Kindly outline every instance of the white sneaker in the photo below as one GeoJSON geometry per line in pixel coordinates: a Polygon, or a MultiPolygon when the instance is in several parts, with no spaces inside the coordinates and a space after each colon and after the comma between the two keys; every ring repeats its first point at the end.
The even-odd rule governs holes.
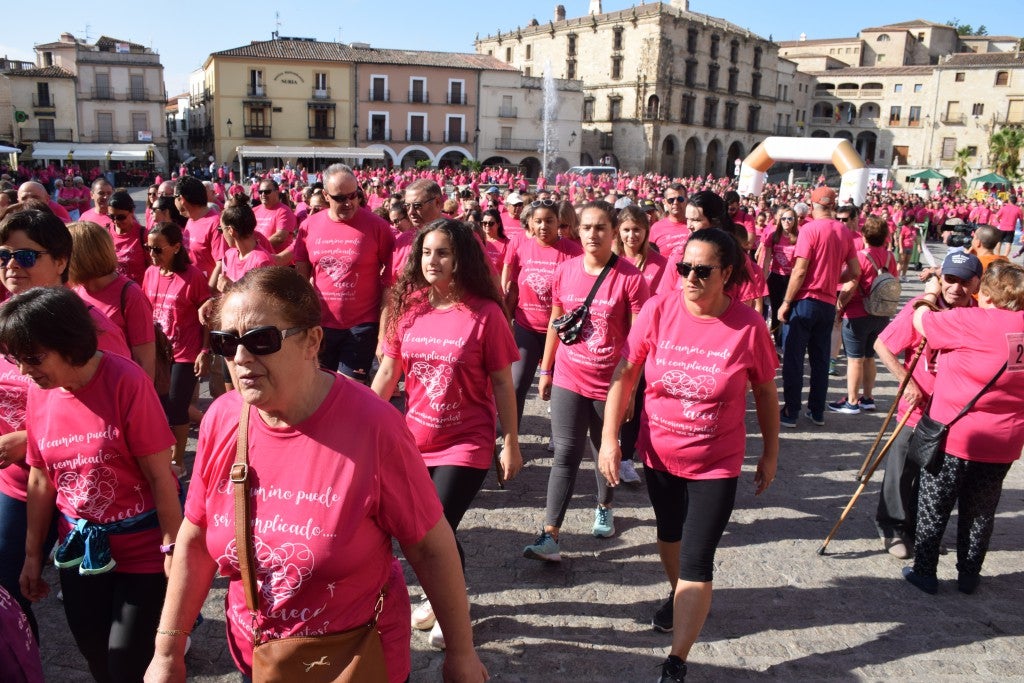
{"type": "Polygon", "coordinates": [[[620,480],[625,483],[639,483],[641,480],[639,475],[632,460],[623,460],[620,464],[620,480]]]}
{"type": "Polygon", "coordinates": [[[441,630],[439,623],[435,621],[430,631],[428,638],[428,642],[431,647],[440,650],[445,650],[445,643],[444,636],[441,630]]]}
{"type": "Polygon", "coordinates": [[[412,612],[411,617],[411,627],[417,630],[428,630],[435,626],[436,622],[434,612],[430,603],[425,597],[412,612]]]}

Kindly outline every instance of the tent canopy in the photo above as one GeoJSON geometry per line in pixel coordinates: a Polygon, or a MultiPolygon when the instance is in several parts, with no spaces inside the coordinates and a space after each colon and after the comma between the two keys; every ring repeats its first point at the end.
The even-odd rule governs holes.
{"type": "Polygon", "coordinates": [[[915,179],[931,180],[935,179],[940,180],[944,180],[948,177],[937,171],[932,169],[928,169],[909,176],[908,175],[908,180],[917,180],[915,179]]]}
{"type": "Polygon", "coordinates": [[[69,152],[75,161],[105,161],[109,152],[109,159],[117,161],[146,161],[146,153],[151,147],[154,153],[154,160],[157,165],[161,165],[165,162],[158,146],[143,143],[123,144],[81,143],[57,143],[37,142],[32,145],[31,157],[35,160],[55,160],[59,161],[67,159],[69,152]]]}
{"type": "Polygon", "coordinates": [[[5,146],[7,145],[0,145],[0,154],[10,154],[15,153],[20,154],[21,152],[20,148],[5,146]]]}
{"type": "Polygon", "coordinates": [[[993,172],[971,180],[970,183],[978,183],[1001,184],[1008,186],[1010,185],[1010,181],[1006,178],[998,173],[993,172]]]}

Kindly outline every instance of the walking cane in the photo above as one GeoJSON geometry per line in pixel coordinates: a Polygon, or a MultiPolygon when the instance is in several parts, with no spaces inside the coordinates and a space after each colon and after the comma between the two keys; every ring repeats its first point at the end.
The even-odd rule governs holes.
{"type": "Polygon", "coordinates": [[[858,472],[854,478],[858,481],[862,481],[868,464],[872,459],[876,449],[881,441],[883,435],[887,429],[898,406],[899,401],[903,394],[911,378],[913,372],[926,344],[926,340],[922,339],[915,351],[915,353],[911,360],[910,365],[898,388],[896,395],[881,427],[858,472]]]}
{"type": "Polygon", "coordinates": [[[896,426],[894,431],[870,466],[861,482],[829,534],[817,552],[821,555],[825,555],[826,547],[836,534],[840,526],[845,520],[853,506],[866,487],[872,475],[890,448],[899,433],[906,423],[913,411],[909,409],[896,426]]]}

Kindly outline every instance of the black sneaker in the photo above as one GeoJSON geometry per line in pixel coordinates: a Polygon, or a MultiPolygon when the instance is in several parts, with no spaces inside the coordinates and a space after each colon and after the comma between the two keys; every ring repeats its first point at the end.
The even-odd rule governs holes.
{"type": "Polygon", "coordinates": [[[661,666],[661,674],[658,683],[671,683],[684,681],[687,670],[686,663],[677,657],[670,655],[661,666]]]}
{"type": "Polygon", "coordinates": [[[667,599],[655,612],[651,622],[654,629],[664,633],[671,633],[673,629],[673,615],[674,591],[670,593],[667,599]]]}

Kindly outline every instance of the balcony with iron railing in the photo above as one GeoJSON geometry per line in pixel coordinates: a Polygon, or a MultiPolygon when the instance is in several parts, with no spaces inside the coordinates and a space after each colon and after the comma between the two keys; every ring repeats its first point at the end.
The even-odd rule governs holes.
{"type": "Polygon", "coordinates": [[[446,131],[444,135],[444,142],[449,143],[466,143],[468,138],[467,136],[467,132],[450,131],[446,131]]]}
{"type": "Polygon", "coordinates": [[[126,133],[124,134],[112,131],[96,131],[88,133],[80,133],[80,142],[109,144],[114,143],[125,143],[134,142],[134,140],[130,139],[126,133]]]}
{"type": "Polygon", "coordinates": [[[331,95],[330,88],[318,88],[314,86],[311,93],[311,99],[315,101],[325,101],[331,99],[331,95]]]}
{"type": "Polygon", "coordinates": [[[947,114],[949,113],[940,115],[940,122],[946,125],[966,125],[967,119],[967,114],[947,114]]]}
{"type": "Polygon", "coordinates": [[[429,103],[429,93],[425,91],[419,92],[410,91],[408,94],[408,103],[420,103],[424,104],[429,103]]]}
{"type": "Polygon", "coordinates": [[[517,107],[513,106],[499,106],[498,116],[501,118],[518,118],[518,111],[517,107]]]}
{"type": "Polygon", "coordinates": [[[389,89],[371,87],[368,92],[369,101],[384,102],[390,102],[390,93],[389,89]]]}
{"type": "Polygon", "coordinates": [[[367,129],[365,132],[365,140],[369,142],[382,141],[392,141],[392,133],[391,129],[385,129],[379,128],[377,129],[367,129]]]}
{"type": "Polygon", "coordinates": [[[410,142],[430,142],[430,131],[417,131],[407,130],[405,136],[405,141],[410,142]]]}
{"type": "Polygon", "coordinates": [[[258,97],[263,98],[267,97],[265,84],[254,84],[250,83],[247,84],[246,95],[249,97],[258,97]]]}
{"type": "Polygon", "coordinates": [[[448,92],[446,99],[447,104],[462,105],[467,105],[467,97],[465,93],[456,93],[448,92]]]}
{"type": "Polygon", "coordinates": [[[504,138],[495,138],[494,147],[495,150],[513,151],[524,151],[537,152],[542,144],[542,139],[504,138]]]}
{"type": "Polygon", "coordinates": [[[335,127],[331,126],[309,126],[309,139],[335,139],[335,127]]]}
{"type": "Polygon", "coordinates": [[[53,94],[32,93],[33,107],[38,108],[55,108],[55,99],[53,94]]]}
{"type": "Polygon", "coordinates": [[[63,128],[20,128],[20,137],[22,142],[69,142],[73,141],[73,129],[63,128]]]}
{"type": "Polygon", "coordinates": [[[249,138],[267,138],[271,137],[271,125],[244,125],[244,137],[249,138]]]}
{"type": "MultiPolygon", "coordinates": [[[[111,87],[98,86],[91,89],[90,93],[91,99],[98,100],[125,101],[163,101],[162,93],[155,92],[145,88],[131,88],[124,90],[116,90],[111,87]]],[[[90,99],[90,97],[83,97],[83,99],[90,99]]]]}

